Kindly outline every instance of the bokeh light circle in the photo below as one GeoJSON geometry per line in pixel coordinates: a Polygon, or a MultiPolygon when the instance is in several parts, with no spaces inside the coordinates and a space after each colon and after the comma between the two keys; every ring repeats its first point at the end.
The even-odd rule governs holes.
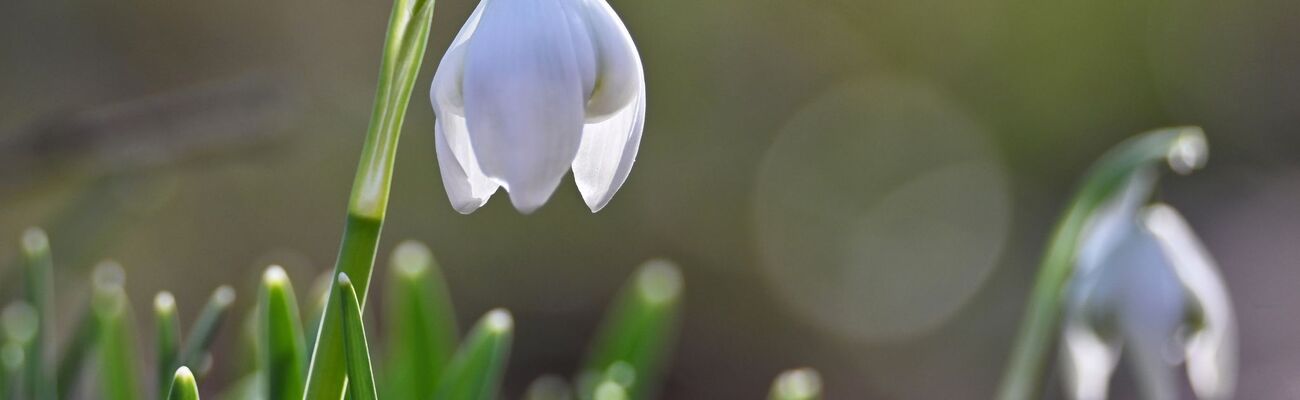
{"type": "Polygon", "coordinates": [[[1001,162],[980,127],[940,91],[923,82],[900,79],[874,79],[849,82],[821,95],[791,118],[775,140],[760,165],[756,186],[754,210],[762,272],[772,288],[794,312],[834,334],[861,341],[898,340],[929,330],[948,318],[976,292],[999,258],[1009,228],[1011,203],[1001,162]]]}

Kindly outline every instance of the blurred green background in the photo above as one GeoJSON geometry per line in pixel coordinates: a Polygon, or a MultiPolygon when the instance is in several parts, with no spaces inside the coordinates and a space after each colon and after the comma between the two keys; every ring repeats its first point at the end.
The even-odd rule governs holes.
{"type": "MultiPolygon", "coordinates": [[[[597,215],[588,212],[570,181],[535,215],[520,216],[501,195],[473,215],[459,216],[446,201],[433,152],[433,116],[425,91],[442,52],[475,4],[472,0],[439,1],[425,70],[408,114],[379,265],[396,242],[413,238],[429,243],[446,272],[462,326],[496,305],[512,309],[519,323],[505,394],[513,399],[540,373],[574,371],[606,303],[638,263],[662,255],[681,263],[686,279],[686,317],[662,399],[760,399],[778,371],[800,365],[821,370],[829,399],[948,399],[992,396],[1046,236],[1083,169],[1106,148],[1137,132],[1168,125],[1203,125],[1212,153],[1206,171],[1165,180],[1157,197],[1181,209],[1221,263],[1242,324],[1240,399],[1299,398],[1300,324],[1293,309],[1300,303],[1300,212],[1300,1],[1104,0],[1092,1],[958,0],[611,0],[640,47],[649,88],[648,119],[638,164],[610,206],[597,215]]],[[[349,188],[371,106],[389,3],[328,1],[118,2],[8,0],[0,5],[0,239],[0,260],[14,259],[21,230],[34,224],[49,228],[55,254],[61,315],[74,316],[85,305],[89,265],[109,257],[125,265],[139,323],[156,291],[172,289],[188,324],[217,284],[236,285],[241,310],[253,306],[255,284],[266,264],[283,264],[304,295],[315,277],[333,266],[349,188]]],[[[229,383],[239,334],[232,322],[219,340],[219,363],[204,391],[229,383]]],[[[1116,395],[1124,399],[1131,386],[1121,372],[1116,395]]],[[[372,323],[381,296],[371,297],[372,323]]]]}

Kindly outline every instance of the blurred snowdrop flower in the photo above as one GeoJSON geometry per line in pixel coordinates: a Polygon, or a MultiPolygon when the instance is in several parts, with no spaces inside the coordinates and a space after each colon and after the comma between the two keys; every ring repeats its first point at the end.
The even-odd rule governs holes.
{"type": "Polygon", "coordinates": [[[1062,358],[1068,395],[1081,400],[1106,398],[1110,377],[1123,351],[1135,374],[1144,399],[1178,399],[1177,380],[1172,367],[1184,362],[1194,392],[1200,399],[1223,399],[1231,397],[1236,375],[1236,326],[1224,282],[1211,258],[1183,218],[1169,205],[1145,205],[1155,182],[1155,171],[1147,170],[1134,175],[1120,193],[1097,210],[1082,234],[1075,278],[1071,282],[1067,299],[1062,358]]]}
{"type": "Polygon", "coordinates": [[[463,214],[479,209],[499,187],[505,187],[516,209],[529,214],[547,201],[570,168],[584,200],[594,213],[604,207],[626,178],[636,157],[644,122],[645,86],[641,61],[627,29],[605,0],[481,0],[441,60],[431,88],[431,101],[437,118],[436,143],[442,178],[452,205],[463,214]]]}

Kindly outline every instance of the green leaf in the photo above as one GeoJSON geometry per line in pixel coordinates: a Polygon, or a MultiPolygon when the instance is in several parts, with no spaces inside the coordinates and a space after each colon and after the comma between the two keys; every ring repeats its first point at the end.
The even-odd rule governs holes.
{"type": "Polygon", "coordinates": [[[194,376],[188,367],[182,366],[177,369],[171,382],[170,389],[168,392],[167,400],[199,400],[199,394],[196,381],[194,376]]]}
{"type": "MultiPolygon", "coordinates": [[[[358,299],[364,306],[369,285],[381,228],[386,212],[398,142],[411,94],[423,60],[432,19],[434,0],[397,0],[393,7],[381,62],[378,86],[371,118],[350,197],[344,234],[334,272],[348,274],[354,281],[358,299]]],[[[334,307],[325,307],[313,347],[305,399],[337,400],[344,392],[347,383],[341,317],[334,307]]],[[[337,290],[331,290],[329,303],[337,303],[337,290]]]]}
{"type": "Polygon", "coordinates": [[[1060,307],[1066,286],[1072,274],[1081,235],[1093,213],[1139,172],[1151,170],[1164,163],[1176,172],[1186,174],[1202,166],[1207,153],[1204,132],[1198,127],[1177,127],[1148,132],[1119,144],[1096,161],[1083,179],[1078,190],[1055,229],[1042,260],[1025,315],[1022,320],[1014,348],[1000,386],[997,399],[1006,400],[1023,400],[1039,396],[1049,356],[1059,332],[1060,307]]]}
{"type": "Polygon", "coordinates": [[[96,266],[93,307],[96,315],[98,336],[97,345],[99,353],[99,382],[102,393],[101,398],[108,400],[132,400],[140,398],[136,367],[135,363],[136,357],[131,329],[133,325],[129,304],[123,285],[124,273],[118,264],[111,262],[106,262],[96,266]]]}
{"type": "Polygon", "coordinates": [[[468,336],[443,372],[433,399],[438,400],[496,400],[508,360],[513,333],[513,319],[509,312],[502,309],[495,309],[482,317],[468,336]]]}
{"type": "Polygon", "coordinates": [[[573,393],[571,387],[565,379],[555,375],[546,375],[536,379],[531,383],[526,391],[524,398],[526,400],[573,400],[573,393]]]}
{"type": "Polygon", "coordinates": [[[58,391],[58,399],[69,399],[84,367],[86,356],[93,347],[98,337],[96,317],[93,307],[84,311],[78,320],[70,340],[66,345],[59,360],[56,377],[56,381],[60,383],[62,390],[58,391]]]}
{"type": "Polygon", "coordinates": [[[679,270],[673,263],[663,260],[653,260],[644,264],[620,294],[608,312],[578,379],[580,399],[593,399],[596,387],[602,380],[600,376],[622,362],[631,371],[632,379],[622,385],[627,389],[629,398],[638,400],[652,398],[659,382],[661,371],[676,336],[681,304],[682,278],[679,270]]]}
{"type": "Polygon", "coordinates": [[[266,381],[266,399],[300,399],[303,395],[306,373],[306,354],[300,314],[292,285],[285,271],[280,266],[271,266],[265,271],[259,305],[260,326],[259,364],[266,381]]]}
{"type": "Polygon", "coordinates": [[[30,228],[23,233],[22,242],[23,257],[25,261],[26,300],[34,309],[36,320],[36,331],[31,342],[26,346],[25,369],[24,375],[26,380],[25,389],[26,398],[37,400],[47,400],[56,398],[56,387],[46,368],[45,357],[50,353],[53,342],[52,328],[54,319],[52,278],[53,264],[48,238],[43,230],[36,228],[30,228]]]}
{"type": "Polygon", "coordinates": [[[774,380],[768,400],[818,400],[822,398],[821,389],[822,384],[820,376],[817,371],[807,368],[784,371],[774,380]]]}
{"type": "Polygon", "coordinates": [[[156,334],[156,355],[157,359],[156,370],[159,393],[166,393],[171,384],[175,374],[175,367],[177,363],[180,344],[180,322],[174,296],[169,292],[163,291],[156,295],[154,301],[154,315],[156,334]]]}
{"type": "Polygon", "coordinates": [[[434,391],[437,382],[429,377],[439,376],[455,349],[457,334],[455,318],[446,284],[428,247],[414,241],[407,241],[398,245],[392,256],[390,270],[391,282],[386,292],[386,332],[387,362],[384,370],[385,384],[381,387],[385,398],[403,400],[419,399],[434,391]]]}
{"type": "Polygon", "coordinates": [[[342,318],[342,328],[347,366],[347,377],[349,381],[349,400],[373,400],[377,397],[369,353],[360,306],[354,286],[346,273],[341,273],[338,278],[336,289],[341,295],[337,304],[342,318]]]}
{"type": "MultiPolygon", "coordinates": [[[[203,365],[203,358],[214,340],[217,333],[227,316],[230,306],[235,301],[235,290],[229,286],[223,285],[215,290],[195,321],[188,336],[184,340],[183,349],[179,357],[180,364],[171,366],[174,368],[182,365],[189,366],[196,366],[203,365]]],[[[199,370],[202,375],[205,371],[199,370]]]]}

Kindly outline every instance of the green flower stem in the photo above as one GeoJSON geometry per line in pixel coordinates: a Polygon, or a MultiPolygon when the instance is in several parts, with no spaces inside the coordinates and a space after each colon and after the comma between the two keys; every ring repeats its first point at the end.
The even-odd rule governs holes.
{"type": "Polygon", "coordinates": [[[775,379],[768,400],[818,400],[822,398],[821,388],[822,384],[820,376],[817,371],[807,368],[785,371],[775,379]]]}
{"type": "Polygon", "coordinates": [[[60,383],[63,390],[58,391],[57,395],[60,400],[71,398],[71,390],[78,381],[84,366],[85,358],[97,339],[96,320],[96,315],[92,309],[83,312],[74,329],[70,341],[66,344],[59,360],[55,381],[60,383]]]}
{"type": "Polygon", "coordinates": [[[94,308],[97,322],[99,361],[100,366],[99,385],[103,395],[99,398],[109,400],[134,400],[140,398],[136,373],[135,356],[129,303],[123,285],[123,273],[121,267],[114,263],[108,262],[97,266],[95,271],[94,308]]]}
{"type": "MultiPolygon", "coordinates": [[[[432,21],[433,0],[396,0],[391,16],[380,69],[379,83],[371,119],[349,202],[346,226],[334,274],[347,273],[355,283],[358,300],[364,307],[380,232],[385,216],[399,137],[410,96],[422,62],[432,21]]],[[[343,395],[346,384],[345,360],[341,317],[334,307],[325,307],[313,348],[305,399],[336,400],[343,395]]],[[[329,304],[337,303],[337,290],[331,290],[329,304]]]]}
{"type": "Polygon", "coordinates": [[[386,292],[385,310],[387,362],[384,374],[383,396],[389,399],[414,400],[434,391],[436,382],[428,377],[438,377],[454,351],[457,340],[457,330],[454,313],[446,284],[428,247],[414,241],[407,241],[398,245],[391,259],[390,284],[386,292]]]}
{"type": "Polygon", "coordinates": [[[177,369],[170,383],[170,390],[168,391],[167,400],[198,400],[200,399],[196,381],[194,376],[188,367],[182,366],[177,369]]]}
{"type": "Polygon", "coordinates": [[[636,400],[652,398],[667,352],[675,339],[683,285],[681,275],[677,267],[668,261],[656,260],[645,263],[632,279],[609,310],[578,380],[580,399],[591,399],[603,375],[619,369],[632,371],[630,382],[622,382],[630,398],[636,400]]]}
{"type": "Polygon", "coordinates": [[[55,383],[50,378],[44,361],[53,342],[52,329],[54,319],[53,308],[53,291],[52,282],[53,264],[48,238],[44,231],[37,228],[30,228],[23,234],[22,241],[23,256],[25,260],[26,301],[34,307],[37,320],[37,332],[28,346],[25,361],[26,397],[35,400],[48,400],[56,398],[55,383]]]}
{"type": "Polygon", "coordinates": [[[482,317],[463,343],[452,360],[444,370],[432,400],[495,400],[503,378],[513,337],[513,320],[509,312],[497,308],[482,317]]]}
{"type": "MultiPolygon", "coordinates": [[[[182,350],[178,359],[180,364],[171,366],[171,368],[177,368],[181,366],[198,366],[203,364],[203,358],[214,340],[218,331],[229,313],[229,309],[235,298],[235,293],[233,288],[224,285],[217,288],[210,297],[208,302],[201,311],[184,342],[182,350]]],[[[202,374],[206,371],[199,370],[198,374],[202,374]]]]}
{"type": "Polygon", "coordinates": [[[1041,385],[1050,353],[1059,334],[1060,313],[1066,286],[1072,274],[1080,238],[1093,212],[1116,193],[1136,173],[1166,162],[1175,172],[1186,173],[1203,165],[1206,151],[1204,132],[1195,127],[1179,127],[1153,131],[1121,143],[1101,157],[1091,168],[1054,231],[1043,259],[1031,295],[1007,368],[1002,379],[997,398],[1003,400],[1023,400],[1037,397],[1041,391],[1041,385]]]}
{"type": "Polygon", "coordinates": [[[272,266],[265,271],[259,305],[259,317],[263,319],[260,324],[258,355],[260,367],[265,376],[266,384],[265,399],[300,399],[303,393],[306,368],[305,340],[298,307],[293,288],[285,271],[280,266],[272,266]]]}
{"type": "Polygon", "coordinates": [[[159,394],[167,393],[176,373],[173,366],[177,364],[181,337],[179,316],[178,315],[174,296],[169,292],[163,291],[156,295],[154,301],[154,315],[156,335],[156,375],[159,394]]]}
{"type": "Polygon", "coordinates": [[[378,397],[374,381],[362,315],[354,286],[346,273],[341,273],[338,278],[336,289],[340,294],[337,304],[342,318],[342,330],[344,342],[346,349],[345,354],[349,384],[348,399],[353,400],[374,400],[378,397]]]}

